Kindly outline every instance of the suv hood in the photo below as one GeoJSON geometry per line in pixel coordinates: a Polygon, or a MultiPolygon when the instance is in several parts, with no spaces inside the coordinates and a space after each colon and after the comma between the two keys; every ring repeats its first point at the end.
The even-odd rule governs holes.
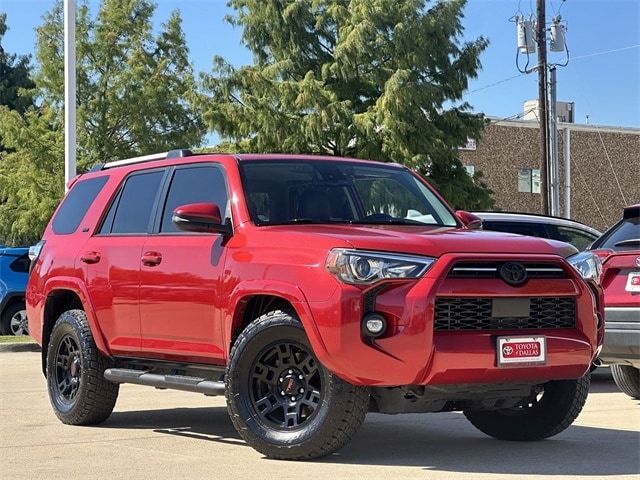
{"type": "Polygon", "coordinates": [[[551,254],[561,256],[565,258],[577,252],[575,248],[569,244],[557,241],[506,233],[446,227],[383,225],[286,225],[266,228],[291,231],[302,234],[322,235],[333,238],[341,244],[345,242],[358,249],[375,250],[431,256],[437,257],[449,253],[510,253],[551,254]]]}

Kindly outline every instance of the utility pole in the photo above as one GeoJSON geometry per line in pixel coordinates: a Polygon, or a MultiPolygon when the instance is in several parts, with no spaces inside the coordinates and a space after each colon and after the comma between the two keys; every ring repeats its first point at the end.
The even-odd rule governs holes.
{"type": "Polygon", "coordinates": [[[65,154],[64,175],[65,189],[67,184],[76,174],[76,81],[75,28],[75,17],[76,13],[75,0],[64,0],[64,103],[65,115],[64,122],[65,144],[65,154]]]}
{"type": "Polygon", "coordinates": [[[538,117],[540,125],[540,156],[541,160],[540,169],[540,180],[542,213],[549,216],[549,191],[548,187],[549,169],[549,153],[547,137],[549,129],[548,125],[549,117],[547,107],[547,81],[546,77],[547,67],[546,26],[545,0],[537,0],[536,40],[538,49],[538,63],[537,67],[538,75],[538,117]]]}
{"type": "Polygon", "coordinates": [[[557,111],[556,112],[557,99],[556,66],[552,64],[549,68],[549,159],[550,173],[549,178],[549,182],[551,186],[550,195],[550,214],[554,216],[560,216],[559,170],[558,161],[558,142],[557,111]]]}

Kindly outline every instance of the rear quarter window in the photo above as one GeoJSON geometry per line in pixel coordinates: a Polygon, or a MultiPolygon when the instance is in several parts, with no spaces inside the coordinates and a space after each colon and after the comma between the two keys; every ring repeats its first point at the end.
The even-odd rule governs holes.
{"type": "Polygon", "coordinates": [[[79,181],[74,185],[64,199],[53,220],[52,227],[53,232],[60,235],[71,234],[75,232],[82,221],[89,208],[97,196],[108,180],[108,175],[79,181]]]}
{"type": "Polygon", "coordinates": [[[12,271],[20,273],[29,273],[30,261],[29,256],[25,254],[19,257],[12,261],[9,267],[12,271]]]}

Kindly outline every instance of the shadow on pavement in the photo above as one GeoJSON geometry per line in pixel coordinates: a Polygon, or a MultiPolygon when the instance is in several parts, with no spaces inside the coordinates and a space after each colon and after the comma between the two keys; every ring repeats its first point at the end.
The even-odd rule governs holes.
{"type": "Polygon", "coordinates": [[[616,384],[611,380],[604,378],[592,377],[590,387],[589,394],[608,393],[619,393],[620,391],[616,384]]]}
{"type": "Polygon", "coordinates": [[[637,474],[640,468],[640,432],[581,426],[573,426],[554,438],[539,442],[511,442],[495,440],[478,431],[460,414],[449,413],[434,415],[410,415],[392,418],[370,413],[367,421],[352,443],[340,452],[323,461],[350,464],[420,466],[427,470],[474,473],[595,476],[600,477],[610,475],[637,474]]]}
{"type": "MultiPolygon", "coordinates": [[[[403,415],[391,416],[370,413],[365,423],[352,442],[339,452],[319,462],[361,465],[401,466],[421,467],[427,470],[473,473],[556,475],[581,475],[593,477],[628,474],[637,474],[640,470],[640,432],[574,425],[554,438],[539,442],[509,442],[492,439],[479,432],[459,413],[442,413],[438,414],[403,415]]],[[[143,429],[162,434],[235,445],[246,446],[234,429],[224,407],[199,407],[123,412],[114,412],[102,428],[143,429]]],[[[617,391],[616,385],[606,381],[595,381],[592,386],[592,393],[617,391]]],[[[631,418],[629,427],[637,428],[631,418]]]]}
{"type": "Polygon", "coordinates": [[[140,429],[149,430],[158,433],[236,445],[246,446],[237,433],[229,418],[226,408],[216,407],[200,407],[198,408],[176,408],[172,409],[118,412],[114,412],[106,422],[99,426],[105,428],[140,429]]]}

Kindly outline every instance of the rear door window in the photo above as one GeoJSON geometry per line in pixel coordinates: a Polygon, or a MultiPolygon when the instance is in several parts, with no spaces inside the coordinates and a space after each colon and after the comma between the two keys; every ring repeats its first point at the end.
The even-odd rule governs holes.
{"type": "Polygon", "coordinates": [[[155,204],[164,175],[164,170],[156,170],[148,173],[136,173],[127,179],[122,190],[111,206],[100,231],[101,234],[145,234],[149,232],[151,218],[155,204]]]}
{"type": "Polygon", "coordinates": [[[74,185],[64,199],[53,220],[52,227],[53,232],[60,235],[71,234],[75,232],[82,221],[89,208],[107,181],[109,176],[102,176],[79,181],[74,185]]]}

